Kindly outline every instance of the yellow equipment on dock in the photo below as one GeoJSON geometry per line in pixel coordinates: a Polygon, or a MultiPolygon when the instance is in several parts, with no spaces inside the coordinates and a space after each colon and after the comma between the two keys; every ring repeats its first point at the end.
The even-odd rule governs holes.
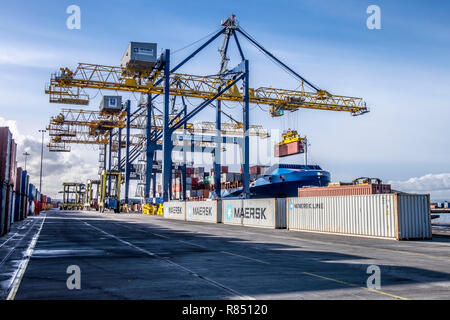
{"type": "Polygon", "coordinates": [[[109,171],[103,170],[101,175],[100,184],[100,191],[99,208],[100,212],[104,212],[106,208],[115,210],[113,211],[119,214],[120,210],[120,186],[122,182],[122,173],[119,171],[109,171]],[[109,182],[114,183],[114,186],[111,186],[111,189],[109,187],[109,182]],[[110,194],[110,193],[113,188],[115,192],[110,194]]]}

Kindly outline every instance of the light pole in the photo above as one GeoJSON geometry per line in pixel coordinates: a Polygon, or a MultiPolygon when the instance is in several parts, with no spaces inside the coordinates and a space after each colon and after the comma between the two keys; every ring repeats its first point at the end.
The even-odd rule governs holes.
{"type": "Polygon", "coordinates": [[[26,172],[26,168],[27,158],[30,154],[28,152],[24,152],[23,154],[25,157],[25,166],[24,164],[25,169],[24,169],[26,172]]]}
{"type": "Polygon", "coordinates": [[[42,195],[42,172],[43,156],[43,148],[44,132],[45,134],[46,130],[40,130],[38,131],[42,133],[41,154],[41,158],[40,169],[40,183],[39,190],[41,193],[42,195]]]}

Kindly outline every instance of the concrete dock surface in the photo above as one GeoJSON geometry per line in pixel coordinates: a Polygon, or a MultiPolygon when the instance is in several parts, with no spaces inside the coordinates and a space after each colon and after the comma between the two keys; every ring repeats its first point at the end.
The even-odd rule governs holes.
{"type": "Polygon", "coordinates": [[[441,232],[428,241],[402,241],[280,230],[170,220],[157,216],[134,214],[50,210],[16,224],[7,236],[0,238],[0,299],[7,299],[197,299],[387,299],[450,299],[450,237],[441,232]],[[367,270],[370,265],[379,266],[379,288],[368,287],[367,282],[372,273],[367,270]],[[80,289],[70,287],[74,275],[79,277],[80,289]],[[69,266],[79,267],[79,274],[75,274],[69,266]]]}

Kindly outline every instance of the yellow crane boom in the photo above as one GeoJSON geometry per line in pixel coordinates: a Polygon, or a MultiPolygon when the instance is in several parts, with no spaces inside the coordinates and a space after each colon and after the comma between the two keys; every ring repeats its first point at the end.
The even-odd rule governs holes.
{"type": "MultiPolygon", "coordinates": [[[[61,68],[59,73],[52,74],[50,81],[45,91],[49,96],[50,102],[74,104],[84,104],[88,95],[81,89],[87,88],[131,92],[136,92],[146,94],[164,94],[164,86],[155,84],[164,75],[159,71],[154,71],[144,75],[132,74],[119,67],[80,63],[74,71],[67,68],[61,68]]],[[[283,116],[283,110],[296,110],[300,108],[350,112],[353,116],[368,112],[365,102],[361,98],[333,95],[323,90],[315,92],[308,92],[301,90],[290,90],[262,87],[255,89],[250,89],[250,103],[270,105],[270,116],[283,116]]],[[[220,76],[202,76],[177,73],[170,73],[170,95],[209,99],[214,97],[217,93],[217,88],[226,86],[231,80],[220,76]]],[[[243,101],[243,92],[234,85],[217,99],[227,101],[243,101]]]]}

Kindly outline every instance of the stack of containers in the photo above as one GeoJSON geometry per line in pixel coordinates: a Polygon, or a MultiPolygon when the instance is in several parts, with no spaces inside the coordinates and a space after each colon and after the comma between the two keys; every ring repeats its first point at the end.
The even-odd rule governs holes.
{"type": "Polygon", "coordinates": [[[7,127],[0,127],[0,236],[5,234],[8,229],[7,225],[8,217],[8,209],[9,205],[8,201],[9,195],[10,165],[10,158],[12,134],[7,127]]]}
{"type": "Polygon", "coordinates": [[[34,203],[34,214],[39,214],[41,210],[40,211],[41,207],[41,193],[36,188],[36,199],[34,203]]]}
{"type": "Polygon", "coordinates": [[[266,166],[258,165],[253,165],[255,166],[250,166],[249,171],[250,175],[251,174],[259,175],[264,174],[265,169],[267,168],[266,166]]]}
{"type": "Polygon", "coordinates": [[[21,184],[22,182],[22,168],[18,167],[16,171],[15,187],[14,192],[15,196],[14,211],[14,221],[21,221],[20,217],[22,209],[23,204],[22,203],[21,184]]]}
{"type": "Polygon", "coordinates": [[[17,172],[17,164],[16,157],[17,145],[13,138],[11,140],[10,163],[10,172],[9,195],[9,203],[8,224],[8,228],[7,232],[9,232],[14,221],[15,201],[16,176],[17,172]]]}
{"type": "Polygon", "coordinates": [[[391,185],[387,184],[368,184],[364,185],[350,185],[336,186],[320,187],[316,187],[298,188],[298,197],[311,197],[334,196],[338,196],[361,195],[380,194],[384,194],[391,193],[391,185]]]}
{"type": "Polygon", "coordinates": [[[20,194],[21,196],[21,207],[19,216],[19,220],[21,220],[25,219],[28,215],[28,202],[29,193],[28,195],[29,185],[29,176],[27,175],[27,171],[23,170],[22,169],[21,182],[20,194]]]}
{"type": "Polygon", "coordinates": [[[48,200],[46,195],[41,195],[41,211],[45,211],[47,208],[47,202],[48,200]]]}
{"type": "Polygon", "coordinates": [[[51,198],[47,196],[47,199],[46,206],[45,210],[48,210],[52,208],[52,200],[51,198]]]}

